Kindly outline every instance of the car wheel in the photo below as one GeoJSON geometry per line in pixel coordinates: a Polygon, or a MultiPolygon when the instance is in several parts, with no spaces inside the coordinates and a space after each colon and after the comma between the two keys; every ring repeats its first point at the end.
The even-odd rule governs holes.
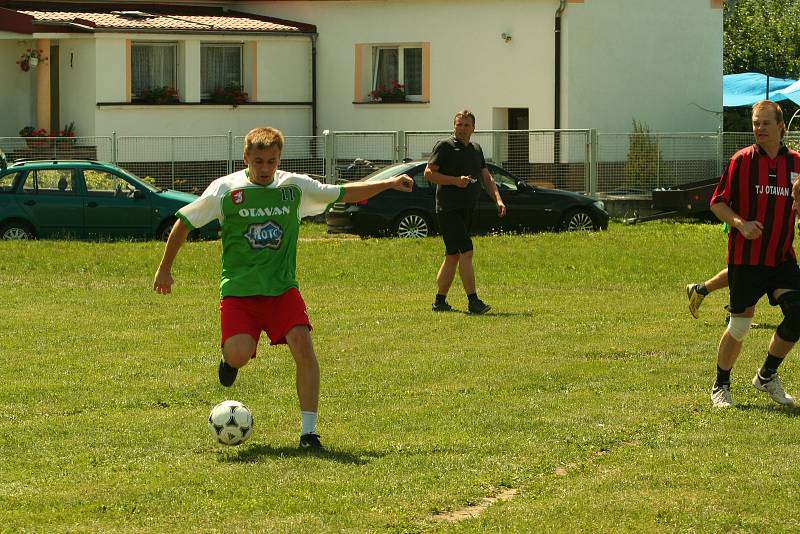
{"type": "Polygon", "coordinates": [[[574,209],[567,212],[562,221],[562,230],[569,231],[592,231],[596,230],[596,226],[590,215],[586,211],[578,209],[574,209]]]}
{"type": "Polygon", "coordinates": [[[4,240],[22,240],[35,239],[36,235],[32,227],[27,223],[20,221],[11,221],[0,226],[0,237],[4,240]]]}
{"type": "Polygon", "coordinates": [[[159,228],[156,234],[156,238],[162,241],[166,241],[168,238],[175,222],[175,218],[169,219],[163,222],[159,228]]]}
{"type": "Polygon", "coordinates": [[[430,221],[427,216],[419,212],[408,212],[399,216],[394,226],[394,235],[399,237],[414,238],[426,237],[432,234],[432,230],[430,221]]]}

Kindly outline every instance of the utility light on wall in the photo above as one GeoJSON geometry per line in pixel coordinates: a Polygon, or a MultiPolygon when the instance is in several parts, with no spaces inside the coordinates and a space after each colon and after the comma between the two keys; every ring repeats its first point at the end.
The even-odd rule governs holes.
{"type": "Polygon", "coordinates": [[[512,40],[512,36],[510,33],[504,32],[501,34],[501,38],[507,43],[508,43],[512,40]]]}

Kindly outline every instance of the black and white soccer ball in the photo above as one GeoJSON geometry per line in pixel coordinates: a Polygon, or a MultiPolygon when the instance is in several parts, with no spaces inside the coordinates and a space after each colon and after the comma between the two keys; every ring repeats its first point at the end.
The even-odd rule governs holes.
{"type": "Polygon", "coordinates": [[[253,428],[253,417],[251,412],[243,403],[232,400],[226,400],[221,402],[213,407],[208,418],[208,426],[214,440],[223,445],[233,446],[238,445],[244,442],[251,436],[253,428]]]}

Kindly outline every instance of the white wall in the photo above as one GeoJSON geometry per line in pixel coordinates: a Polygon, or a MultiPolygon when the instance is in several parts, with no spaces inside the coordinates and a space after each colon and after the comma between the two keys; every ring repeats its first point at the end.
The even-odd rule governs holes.
{"type": "Polygon", "coordinates": [[[95,116],[97,135],[110,136],[114,131],[120,136],[193,136],[226,135],[229,129],[235,135],[244,135],[251,129],[258,126],[270,125],[279,128],[287,135],[309,135],[310,127],[310,114],[308,106],[288,106],[282,107],[272,106],[246,105],[235,107],[224,105],[187,105],[175,104],[158,106],[135,105],[104,106],[98,107],[95,116]]]}
{"type": "Polygon", "coordinates": [[[95,39],[91,36],[73,39],[63,39],[59,41],[59,74],[60,90],[59,94],[60,124],[65,125],[73,121],[77,136],[95,136],[94,113],[99,92],[108,93],[113,83],[119,83],[120,76],[114,72],[108,54],[104,54],[104,63],[98,63],[95,39]]]}
{"type": "Polygon", "coordinates": [[[564,66],[566,83],[562,115],[571,128],[598,128],[608,132],[631,132],[633,119],[644,122],[654,131],[665,132],[716,131],[721,122],[722,102],[722,9],[711,7],[709,0],[684,0],[668,2],[661,0],[587,0],[581,4],[568,4],[562,21],[566,45],[564,66]]]}
{"type": "Polygon", "coordinates": [[[0,63],[3,67],[2,82],[0,86],[0,100],[3,110],[0,122],[0,137],[16,137],[21,129],[26,126],[36,126],[35,115],[36,81],[36,69],[24,73],[16,63],[23,52],[34,46],[31,40],[24,40],[26,36],[19,35],[17,40],[13,38],[18,36],[7,32],[0,32],[6,40],[0,40],[0,63]]]}
{"type": "Polygon", "coordinates": [[[285,36],[267,38],[259,41],[257,54],[259,66],[259,98],[265,101],[280,102],[310,102],[312,97],[311,90],[312,65],[311,58],[311,41],[309,37],[285,36]]]}
{"type": "MultiPolygon", "coordinates": [[[[320,130],[445,129],[450,126],[454,112],[467,106],[477,114],[478,128],[504,127],[504,114],[496,108],[529,108],[531,128],[552,128],[554,97],[554,19],[558,0],[509,0],[489,2],[478,0],[386,0],[326,1],[278,1],[238,2],[235,9],[315,24],[318,31],[318,121],[320,130]],[[386,43],[431,42],[431,102],[427,104],[353,104],[355,43],[386,43]],[[513,38],[506,44],[500,34],[509,33],[513,38]]],[[[630,132],[632,116],[644,121],[657,131],[715,131],[720,120],[715,114],[701,111],[696,105],[721,111],[722,10],[710,8],[710,0],[586,0],[582,3],[568,3],[563,19],[562,128],[592,128],[614,132],[630,132]]]]}

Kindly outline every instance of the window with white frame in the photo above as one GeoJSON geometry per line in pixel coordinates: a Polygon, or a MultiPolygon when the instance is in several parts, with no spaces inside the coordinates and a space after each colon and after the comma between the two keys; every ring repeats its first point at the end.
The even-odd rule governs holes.
{"type": "Polygon", "coordinates": [[[210,43],[201,45],[201,97],[208,100],[215,91],[233,86],[242,87],[242,45],[238,44],[210,43]]]}
{"type": "Polygon", "coordinates": [[[133,42],[131,46],[131,94],[137,99],[144,91],[166,87],[175,89],[177,77],[177,43],[167,42],[133,42]]]}
{"type": "Polygon", "coordinates": [[[422,47],[412,45],[399,45],[397,46],[379,46],[373,47],[373,68],[372,87],[373,91],[383,88],[391,89],[395,83],[402,84],[405,95],[405,100],[420,101],[422,97],[422,47]]]}

